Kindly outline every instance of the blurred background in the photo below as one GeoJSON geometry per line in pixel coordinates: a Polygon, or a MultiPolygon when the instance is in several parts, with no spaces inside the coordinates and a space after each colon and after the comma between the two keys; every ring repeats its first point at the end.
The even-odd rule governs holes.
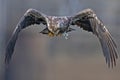
{"type": "Polygon", "coordinates": [[[66,41],[64,37],[60,37],[50,38],[47,36],[38,33],[45,27],[42,24],[41,27],[37,26],[34,27],[32,26],[28,28],[23,30],[19,35],[19,37],[16,44],[14,54],[9,65],[7,70],[5,70],[4,61],[4,56],[5,48],[10,37],[16,25],[27,9],[32,8],[36,9],[48,15],[64,16],[68,16],[73,15],[82,10],[88,8],[92,8],[96,13],[98,17],[100,17],[115,39],[116,42],[118,46],[118,51],[120,54],[120,31],[119,33],[120,27],[120,0],[0,0],[0,80],[120,80],[120,60],[118,59],[116,68],[110,69],[109,69],[105,63],[104,57],[102,51],[100,44],[97,38],[91,34],[81,29],[77,28],[77,30],[71,33],[70,34],[68,41],[67,39],[66,41]]]}

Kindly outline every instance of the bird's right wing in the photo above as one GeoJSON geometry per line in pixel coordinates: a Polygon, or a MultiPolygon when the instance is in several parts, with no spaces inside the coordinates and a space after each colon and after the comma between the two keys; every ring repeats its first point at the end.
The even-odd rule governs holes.
{"type": "Polygon", "coordinates": [[[46,19],[46,15],[34,9],[28,9],[17,25],[13,33],[11,38],[10,39],[6,48],[5,57],[5,63],[8,64],[14,51],[14,46],[15,48],[16,41],[18,37],[19,32],[23,29],[24,29],[29,26],[31,25],[38,24],[42,23],[42,24],[46,25],[47,24],[46,19]]]}

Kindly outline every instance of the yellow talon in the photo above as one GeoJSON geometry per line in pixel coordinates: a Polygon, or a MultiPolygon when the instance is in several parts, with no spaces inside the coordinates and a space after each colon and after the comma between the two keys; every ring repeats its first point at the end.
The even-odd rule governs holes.
{"type": "Polygon", "coordinates": [[[54,34],[51,32],[49,32],[48,35],[50,37],[54,37],[54,34]]]}
{"type": "Polygon", "coordinates": [[[59,34],[55,35],[54,33],[50,32],[48,34],[49,37],[60,36],[63,34],[59,34]]]}

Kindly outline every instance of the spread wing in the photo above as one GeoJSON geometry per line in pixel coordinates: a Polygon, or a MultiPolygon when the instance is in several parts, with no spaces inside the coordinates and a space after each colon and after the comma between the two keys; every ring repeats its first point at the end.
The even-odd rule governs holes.
{"type": "Polygon", "coordinates": [[[71,18],[71,25],[76,25],[80,27],[81,29],[82,27],[84,31],[85,30],[89,32],[91,32],[98,37],[99,40],[101,44],[102,48],[106,61],[106,62],[108,65],[108,67],[112,66],[112,67],[116,65],[116,60],[118,57],[116,47],[117,49],[117,47],[114,41],[113,40],[112,36],[111,35],[107,29],[106,28],[104,24],[100,21],[96,15],[93,10],[89,9],[86,9],[80,12],[76,15],[72,17],[71,18]]]}
{"type": "Polygon", "coordinates": [[[27,11],[21,19],[17,25],[13,33],[11,38],[10,39],[6,48],[5,57],[5,62],[6,64],[9,63],[9,62],[14,51],[14,49],[16,42],[17,39],[20,31],[23,29],[24,29],[29,26],[31,25],[38,24],[42,23],[42,24],[46,25],[47,24],[46,21],[46,15],[45,15],[42,13],[34,9],[28,9],[27,11]]]}

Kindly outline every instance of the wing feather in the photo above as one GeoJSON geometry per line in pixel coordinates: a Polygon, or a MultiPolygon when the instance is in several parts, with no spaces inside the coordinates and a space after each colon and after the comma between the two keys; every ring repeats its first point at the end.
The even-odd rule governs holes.
{"type": "Polygon", "coordinates": [[[31,25],[38,24],[42,23],[42,24],[46,25],[46,20],[45,17],[47,16],[42,13],[34,9],[28,9],[27,11],[21,19],[17,25],[10,39],[6,48],[5,57],[5,63],[8,64],[11,58],[14,51],[14,49],[16,42],[17,39],[20,31],[23,29],[24,29],[29,26],[31,25]]]}
{"type": "Polygon", "coordinates": [[[71,17],[71,25],[76,25],[82,28],[84,28],[82,29],[90,32],[91,32],[98,37],[99,40],[102,47],[103,53],[105,57],[106,62],[108,65],[108,67],[111,67],[116,66],[116,60],[118,57],[117,50],[117,46],[108,30],[101,21],[96,15],[93,10],[89,9],[86,9],[82,11],[77,14],[76,15],[71,17]]]}

